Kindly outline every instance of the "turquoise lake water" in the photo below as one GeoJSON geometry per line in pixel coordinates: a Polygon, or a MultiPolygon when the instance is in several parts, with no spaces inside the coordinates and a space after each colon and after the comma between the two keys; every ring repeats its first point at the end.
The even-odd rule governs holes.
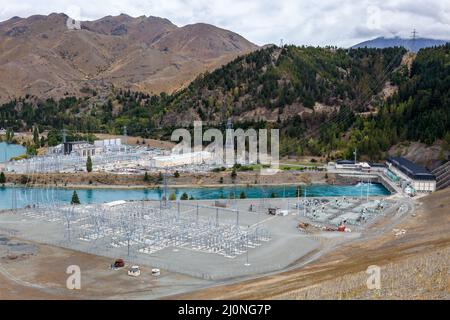
{"type": "MultiPolygon", "coordinates": [[[[237,199],[243,191],[247,198],[271,198],[273,193],[275,197],[296,197],[297,186],[290,185],[288,186],[252,186],[248,187],[242,186],[231,187],[227,186],[222,187],[202,188],[168,188],[168,194],[175,192],[178,200],[184,192],[196,199],[212,199],[229,198],[230,194],[235,195],[237,199]]],[[[41,188],[24,188],[0,187],[0,209],[8,209],[12,208],[14,198],[16,199],[18,208],[24,207],[31,204],[38,203],[46,203],[57,202],[70,203],[73,191],[69,189],[41,188]]],[[[104,203],[119,200],[160,200],[164,192],[162,189],[78,189],[77,193],[82,204],[104,203]]],[[[359,184],[347,186],[327,185],[311,185],[306,187],[306,197],[343,196],[366,196],[367,192],[371,196],[378,196],[389,195],[390,193],[385,187],[380,184],[359,184]]],[[[302,186],[302,195],[303,197],[305,188],[302,186]]]]}
{"type": "Polygon", "coordinates": [[[10,144],[4,143],[6,142],[1,142],[0,145],[0,162],[5,162],[10,160],[11,158],[16,157],[22,155],[26,153],[26,148],[20,145],[10,144]]]}

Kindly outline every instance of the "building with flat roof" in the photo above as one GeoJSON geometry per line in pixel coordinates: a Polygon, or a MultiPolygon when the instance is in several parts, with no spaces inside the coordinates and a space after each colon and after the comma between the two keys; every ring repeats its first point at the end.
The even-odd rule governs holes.
{"type": "Polygon", "coordinates": [[[76,155],[81,157],[85,157],[98,155],[111,152],[120,152],[125,148],[122,144],[121,139],[107,139],[105,140],[97,140],[92,143],[85,141],[73,141],[65,142],[53,147],[49,147],[48,154],[72,155],[76,155]]]}
{"type": "Polygon", "coordinates": [[[432,174],[424,167],[408,160],[408,159],[401,157],[391,157],[386,160],[388,175],[391,177],[397,177],[399,181],[405,182],[407,186],[408,185],[413,188],[414,191],[419,192],[434,192],[436,189],[436,177],[432,174]]]}
{"type": "Polygon", "coordinates": [[[338,160],[334,163],[332,162],[328,164],[331,165],[335,167],[336,169],[345,170],[345,169],[349,170],[366,171],[370,171],[371,169],[371,165],[366,162],[356,162],[352,160],[338,160]]]}
{"type": "Polygon", "coordinates": [[[150,167],[162,168],[167,167],[173,167],[187,165],[197,165],[207,163],[213,159],[212,153],[205,151],[201,151],[199,152],[195,152],[183,154],[173,154],[165,156],[157,156],[150,160],[150,167]]]}
{"type": "Polygon", "coordinates": [[[56,154],[63,155],[77,155],[81,157],[95,156],[97,154],[101,153],[102,149],[99,148],[88,142],[84,141],[74,141],[70,142],[65,142],[53,147],[49,147],[47,154],[52,154],[52,155],[56,154]]]}

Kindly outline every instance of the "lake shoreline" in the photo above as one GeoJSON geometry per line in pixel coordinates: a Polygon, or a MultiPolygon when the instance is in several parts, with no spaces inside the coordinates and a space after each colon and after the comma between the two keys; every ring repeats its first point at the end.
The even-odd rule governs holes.
{"type": "MultiPolygon", "coordinates": [[[[148,181],[144,181],[144,175],[130,174],[118,174],[102,172],[96,172],[88,173],[84,172],[76,173],[33,173],[28,175],[5,171],[6,182],[10,184],[22,185],[29,184],[27,185],[52,186],[78,188],[114,187],[125,188],[143,188],[156,187],[163,184],[162,177],[155,173],[148,174],[148,181]],[[28,178],[28,183],[22,183],[25,178],[28,178]]],[[[230,172],[213,172],[191,173],[181,172],[177,178],[172,175],[167,176],[167,185],[189,186],[254,185],[288,185],[320,183],[336,184],[334,175],[321,172],[304,172],[300,173],[286,172],[280,172],[274,175],[269,176],[261,175],[257,172],[238,172],[234,180],[230,172]]]]}
{"type": "MultiPolygon", "coordinates": [[[[268,187],[287,186],[299,186],[318,185],[349,186],[355,185],[360,181],[357,179],[341,179],[337,174],[322,172],[280,172],[274,175],[263,176],[253,172],[239,172],[236,178],[232,179],[229,172],[220,172],[218,173],[209,172],[205,173],[181,173],[179,177],[167,176],[167,186],[170,188],[206,188],[237,187],[253,187],[264,186],[268,187]]],[[[32,174],[28,176],[29,182],[24,184],[22,180],[25,175],[14,173],[6,173],[6,182],[4,185],[8,187],[24,187],[70,189],[80,190],[99,189],[122,190],[131,190],[160,189],[164,187],[163,181],[157,181],[158,177],[156,174],[149,175],[150,182],[145,182],[142,175],[99,173],[101,172],[89,173],[77,173],[79,174],[67,173],[32,174]]]]}
{"type": "Polygon", "coordinates": [[[0,164],[4,164],[14,158],[19,157],[26,155],[26,148],[19,144],[11,143],[4,141],[0,141],[0,164]]]}
{"type": "Polygon", "coordinates": [[[300,185],[296,184],[246,185],[241,185],[237,185],[192,186],[172,185],[165,188],[161,186],[157,187],[142,188],[138,186],[134,189],[129,188],[105,187],[97,187],[93,186],[83,189],[66,186],[62,188],[30,186],[17,185],[0,187],[0,208],[5,209],[18,208],[40,203],[46,204],[57,203],[70,203],[75,190],[82,204],[106,203],[121,200],[129,201],[150,200],[160,200],[165,195],[180,200],[184,197],[199,200],[211,200],[245,198],[251,199],[272,198],[295,198],[299,196],[316,197],[357,197],[365,195],[369,196],[388,196],[392,194],[380,184],[362,184],[341,186],[337,185],[323,184],[300,185]],[[301,188],[299,192],[297,187],[301,188]]]}
{"type": "MultiPolygon", "coordinates": [[[[68,184],[63,186],[57,185],[46,185],[42,184],[24,185],[19,184],[5,183],[0,188],[4,187],[11,188],[15,187],[18,188],[23,188],[27,187],[32,188],[55,188],[75,190],[105,189],[120,190],[138,190],[153,189],[155,190],[164,188],[164,185],[152,185],[148,186],[140,185],[92,185],[68,184]]],[[[185,188],[195,188],[200,189],[228,187],[255,187],[262,186],[260,187],[295,186],[322,185],[330,185],[325,183],[317,183],[309,184],[302,182],[297,183],[275,183],[253,184],[248,184],[244,183],[238,184],[205,184],[200,186],[195,184],[168,184],[167,187],[173,189],[178,188],[182,189],[185,188]]],[[[357,184],[343,183],[331,184],[335,186],[351,186],[357,184]]],[[[371,183],[375,185],[379,183],[371,183]]]]}

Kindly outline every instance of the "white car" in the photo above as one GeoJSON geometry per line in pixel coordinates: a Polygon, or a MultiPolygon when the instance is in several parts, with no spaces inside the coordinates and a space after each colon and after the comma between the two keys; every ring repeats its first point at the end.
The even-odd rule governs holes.
{"type": "Polygon", "coordinates": [[[155,268],[153,269],[152,270],[152,275],[155,276],[160,276],[160,269],[155,268]]]}
{"type": "Polygon", "coordinates": [[[132,266],[128,271],[128,275],[131,276],[136,277],[140,276],[141,273],[140,268],[139,266],[132,266]]]}

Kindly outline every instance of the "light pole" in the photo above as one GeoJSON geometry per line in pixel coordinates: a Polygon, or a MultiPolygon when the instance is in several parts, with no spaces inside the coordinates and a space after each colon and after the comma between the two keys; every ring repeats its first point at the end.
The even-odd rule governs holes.
{"type": "Polygon", "coordinates": [[[248,225],[248,227],[246,235],[247,248],[246,253],[246,261],[245,266],[250,266],[249,259],[249,240],[248,238],[250,225],[248,225]]]}
{"type": "Polygon", "coordinates": [[[306,218],[306,184],[305,186],[304,197],[304,201],[303,205],[304,209],[304,215],[306,218]]]}

